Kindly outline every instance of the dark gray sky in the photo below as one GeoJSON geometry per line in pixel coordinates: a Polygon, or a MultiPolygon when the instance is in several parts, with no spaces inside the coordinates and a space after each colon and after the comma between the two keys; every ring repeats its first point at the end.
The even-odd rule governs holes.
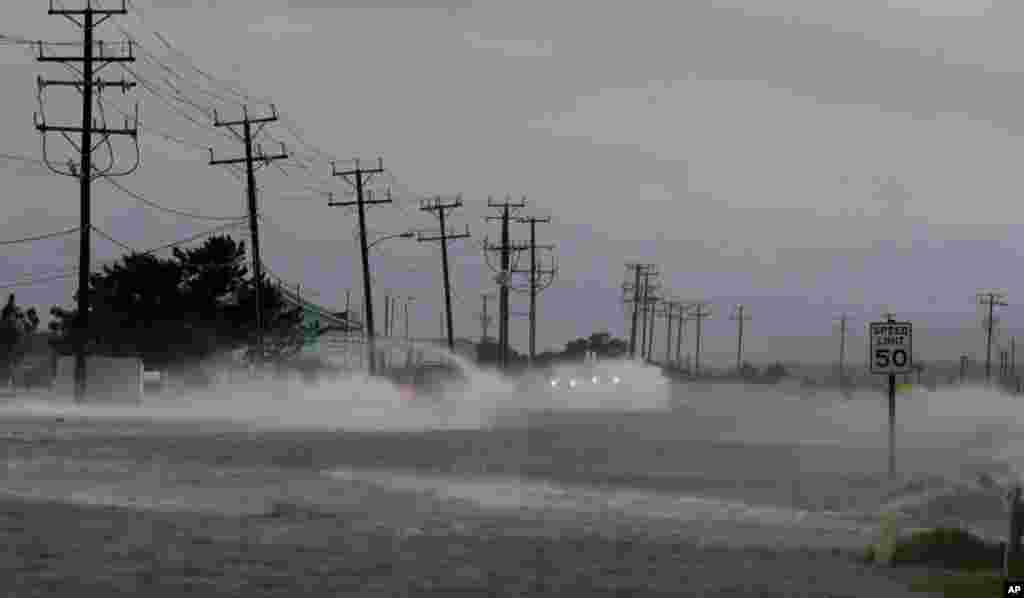
{"type": "MultiPolygon", "coordinates": [[[[708,352],[728,357],[736,340],[730,305],[749,303],[748,351],[822,361],[828,341],[782,341],[779,337],[831,336],[838,313],[853,311],[861,327],[886,305],[926,330],[969,328],[955,340],[936,340],[918,350],[941,358],[980,348],[975,290],[1005,288],[1012,303],[1022,289],[1014,276],[1021,240],[1020,176],[1024,49],[1018,32],[1024,5],[1010,0],[820,0],[472,2],[310,2],[133,0],[139,12],[107,22],[100,30],[105,40],[122,40],[121,25],[144,45],[133,70],[152,88],[106,95],[109,116],[139,100],[143,127],[141,168],[118,183],[166,206],[210,216],[243,215],[244,187],[200,148],[213,146],[218,157],[238,156],[242,145],[222,135],[189,103],[218,108],[225,119],[240,117],[241,105],[195,70],[152,35],[157,30],[204,71],[237,82],[254,97],[271,99],[302,135],[303,144],[280,122],[265,129],[302,158],[259,173],[265,260],[275,273],[301,284],[327,306],[343,307],[346,288],[359,298],[355,218],[347,209],[329,208],[315,190],[348,191],[313,147],[339,159],[383,157],[398,202],[369,212],[376,234],[436,226],[417,204],[418,197],[462,192],[466,207],[455,215],[453,226],[469,225],[474,239],[452,245],[457,335],[478,335],[479,293],[493,290],[478,244],[499,234],[496,223],[485,221],[487,197],[526,196],[530,214],[554,218],[537,229],[542,242],[558,243],[560,279],[541,296],[539,346],[549,347],[604,327],[624,335],[626,318],[618,300],[626,260],[656,262],[678,298],[711,300],[718,316],[706,324],[708,352]]],[[[16,161],[0,162],[4,186],[0,241],[77,226],[78,196],[75,181],[16,161]]],[[[377,288],[414,296],[414,335],[438,332],[441,300],[438,246],[399,240],[381,244],[373,260],[377,288]]],[[[0,152],[40,157],[40,140],[32,126],[36,75],[66,77],[63,66],[34,62],[32,49],[2,44],[0,54],[4,104],[0,152]]],[[[219,224],[155,211],[101,181],[95,183],[94,223],[131,247],[149,248],[219,224]]],[[[74,237],[0,248],[0,281],[75,266],[78,245],[74,237]]],[[[1,34],[37,39],[80,40],[79,29],[33,0],[8,0],[1,34]]],[[[74,278],[17,288],[19,303],[46,306],[70,302],[74,278]]],[[[80,112],[73,90],[49,88],[45,102],[47,123],[74,123],[80,112]]],[[[120,248],[96,237],[96,259],[117,258],[120,248]]],[[[526,345],[525,319],[512,323],[513,344],[526,345]]],[[[1016,307],[1004,309],[1003,325],[1017,327],[1016,307]]],[[[54,155],[68,156],[62,140],[53,138],[54,155]]],[[[517,225],[512,235],[525,240],[528,228],[517,225]]],[[[526,311],[525,298],[516,297],[514,310],[526,311]]]]}

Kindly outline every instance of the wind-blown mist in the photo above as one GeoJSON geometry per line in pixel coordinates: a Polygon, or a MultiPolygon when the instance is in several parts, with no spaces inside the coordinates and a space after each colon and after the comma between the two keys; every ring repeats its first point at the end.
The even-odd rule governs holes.
{"type": "Polygon", "coordinates": [[[482,370],[467,360],[433,347],[429,349],[456,364],[468,379],[466,387],[450,389],[438,405],[408,400],[398,387],[386,380],[361,374],[335,379],[323,379],[310,383],[297,378],[252,380],[222,384],[212,389],[192,391],[183,397],[172,399],[149,398],[142,405],[76,405],[68,402],[32,401],[10,403],[0,407],[0,414],[150,420],[173,422],[222,422],[262,428],[296,428],[330,430],[391,431],[441,429],[474,429],[491,427],[501,418],[536,409],[609,409],[622,410],[664,408],[668,405],[668,390],[658,368],[627,362],[608,363],[608,367],[629,382],[628,392],[599,391],[591,392],[555,393],[517,390],[517,382],[495,372],[482,370]]]}

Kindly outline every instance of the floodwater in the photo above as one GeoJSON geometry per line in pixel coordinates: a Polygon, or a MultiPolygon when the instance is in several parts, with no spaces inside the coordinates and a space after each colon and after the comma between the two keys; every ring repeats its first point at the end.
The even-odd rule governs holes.
{"type": "Polygon", "coordinates": [[[394,387],[380,380],[353,378],[309,385],[294,381],[227,386],[183,399],[155,399],[138,406],[76,405],[54,399],[14,400],[0,406],[0,442],[7,446],[6,472],[0,492],[22,497],[142,508],[240,513],[262,512],[283,499],[331,508],[353,483],[430,496],[484,510],[542,512],[551,517],[592,516],[663,521],[684,529],[697,539],[742,543],[864,545],[884,510],[902,514],[908,526],[955,521],[995,536],[1004,528],[998,486],[987,488],[977,480],[1004,485],[1018,478],[1024,466],[1024,412],[1019,401],[985,389],[964,388],[919,392],[897,399],[897,477],[886,475],[887,412],[884,396],[859,395],[849,400],[826,392],[803,398],[766,386],[668,384],[655,369],[624,362],[615,367],[626,383],[617,392],[516,392],[514,384],[487,372],[469,369],[471,384],[440,410],[411,406],[394,387]]]}

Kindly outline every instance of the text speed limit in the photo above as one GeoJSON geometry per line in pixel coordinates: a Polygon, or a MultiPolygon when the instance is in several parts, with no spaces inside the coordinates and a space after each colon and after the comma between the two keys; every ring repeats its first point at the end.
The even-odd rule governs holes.
{"type": "Polygon", "coordinates": [[[870,369],[873,374],[906,374],[912,371],[912,325],[908,322],[875,322],[870,324],[870,369]]]}
{"type": "Polygon", "coordinates": [[[903,349],[890,350],[890,349],[881,348],[874,351],[875,367],[883,369],[893,366],[899,368],[907,367],[909,358],[906,351],[903,349]]]}

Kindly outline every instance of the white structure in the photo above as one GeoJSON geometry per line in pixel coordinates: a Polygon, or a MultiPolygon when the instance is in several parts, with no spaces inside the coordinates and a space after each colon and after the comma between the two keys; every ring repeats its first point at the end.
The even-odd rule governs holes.
{"type": "MultiPolygon", "coordinates": [[[[141,402],[143,395],[143,362],[138,358],[107,357],[90,355],[86,357],[87,395],[90,400],[98,402],[141,402]]],[[[74,396],[75,356],[63,356],[58,359],[55,386],[58,396],[74,396]]]]}

